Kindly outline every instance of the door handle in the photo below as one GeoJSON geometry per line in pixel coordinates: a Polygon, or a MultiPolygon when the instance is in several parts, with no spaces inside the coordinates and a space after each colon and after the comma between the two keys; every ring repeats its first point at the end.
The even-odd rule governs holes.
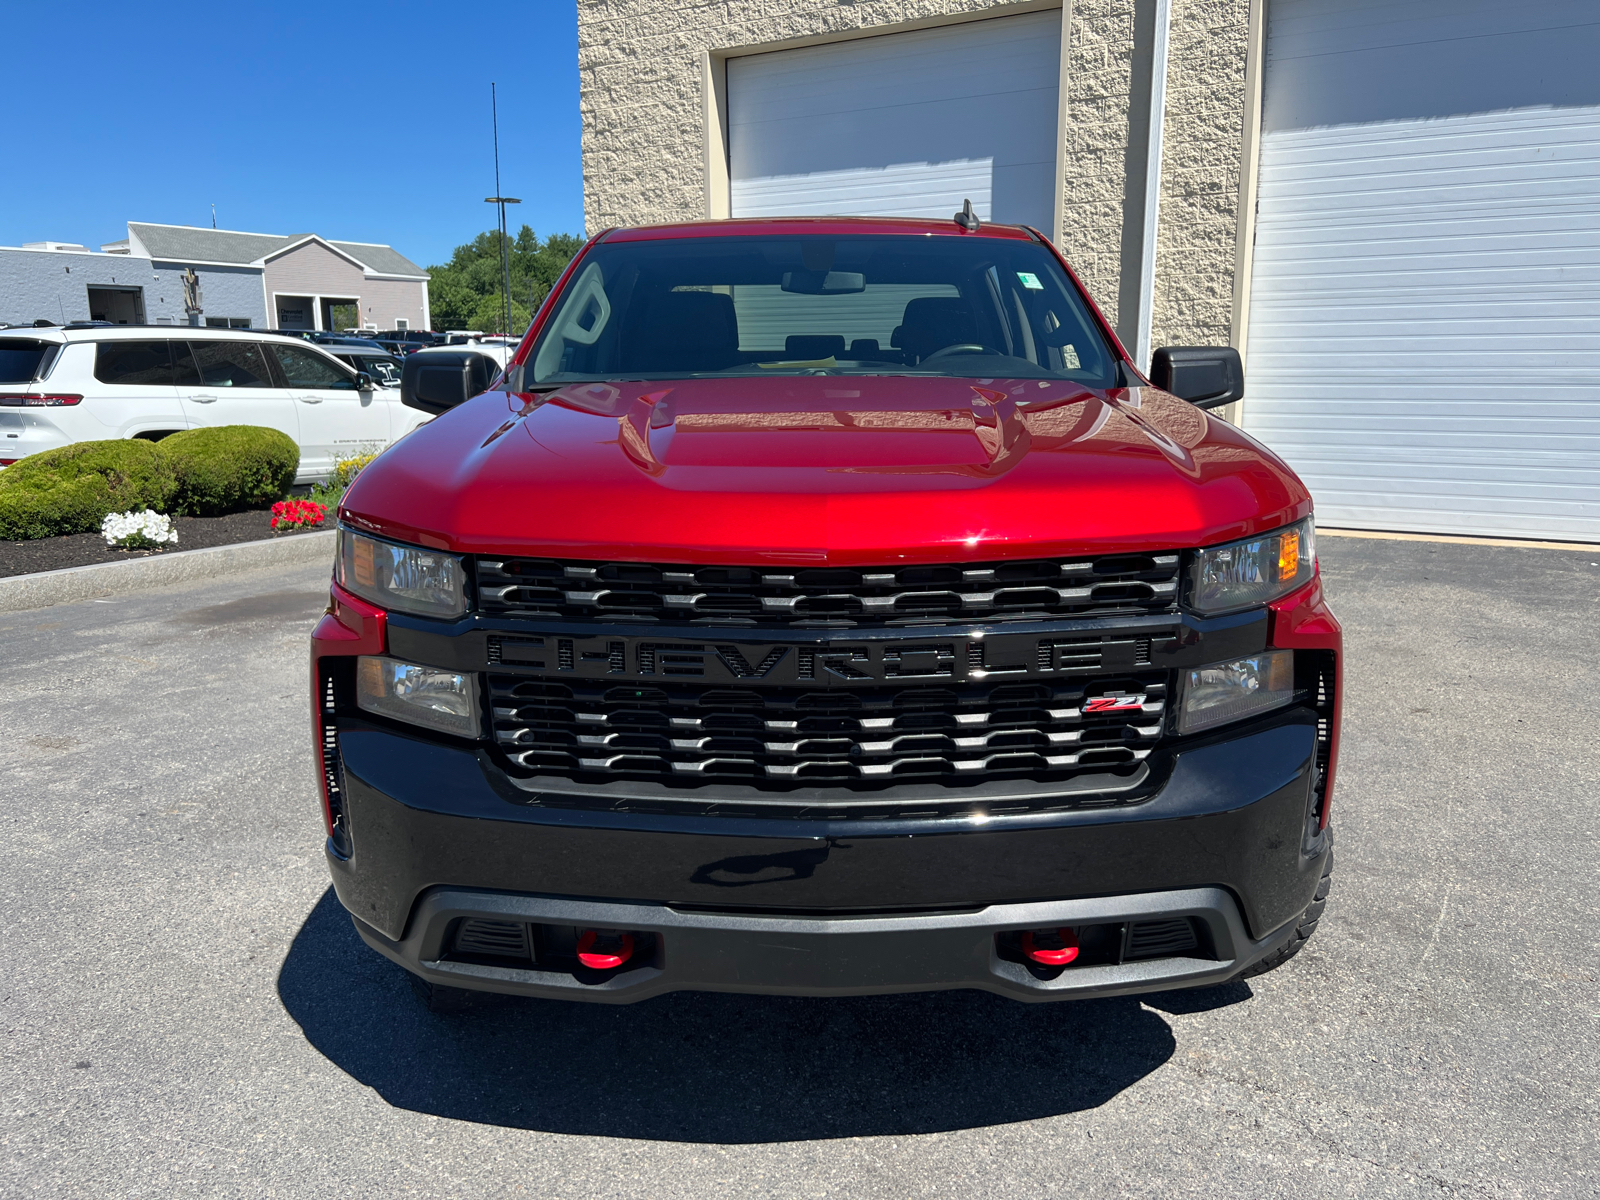
{"type": "Polygon", "coordinates": [[[209,395],[192,395],[188,398],[197,403],[206,404],[215,403],[219,397],[209,395]]]}
{"type": "Polygon", "coordinates": [[[319,404],[323,401],[320,397],[304,395],[297,397],[301,402],[307,404],[319,404]]]}

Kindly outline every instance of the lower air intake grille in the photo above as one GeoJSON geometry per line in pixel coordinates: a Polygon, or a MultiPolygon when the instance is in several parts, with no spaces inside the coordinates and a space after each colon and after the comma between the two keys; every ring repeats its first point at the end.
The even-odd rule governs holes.
{"type": "Polygon", "coordinates": [[[740,689],[675,683],[611,685],[490,673],[494,740],[514,766],[530,773],[594,780],[649,779],[686,785],[733,781],[768,788],[811,786],[866,788],[911,782],[966,784],[998,779],[1057,778],[1138,763],[1148,757],[1160,736],[1167,697],[1166,672],[1144,672],[1121,678],[989,685],[868,687],[844,691],[786,687],[740,689]]]}
{"type": "Polygon", "coordinates": [[[1129,931],[1124,960],[1130,961],[1181,956],[1197,949],[1199,944],[1192,918],[1175,918],[1134,923],[1129,931]]]}
{"type": "Polygon", "coordinates": [[[531,957],[527,925],[521,922],[501,921],[477,918],[463,920],[453,941],[456,955],[527,959],[531,957]]]}

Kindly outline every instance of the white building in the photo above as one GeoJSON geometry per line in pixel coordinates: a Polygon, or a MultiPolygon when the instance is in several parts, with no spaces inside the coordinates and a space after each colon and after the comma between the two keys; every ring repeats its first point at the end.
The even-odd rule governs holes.
{"type": "Polygon", "coordinates": [[[1246,358],[1246,399],[1233,415],[1301,472],[1327,525],[1600,541],[1600,70],[1600,29],[1593,0],[1069,0],[791,0],[765,5],[689,5],[677,0],[577,0],[588,229],[700,217],[824,214],[949,216],[969,197],[984,219],[1033,224],[1062,247],[1137,358],[1159,345],[1234,343],[1246,358]]]}

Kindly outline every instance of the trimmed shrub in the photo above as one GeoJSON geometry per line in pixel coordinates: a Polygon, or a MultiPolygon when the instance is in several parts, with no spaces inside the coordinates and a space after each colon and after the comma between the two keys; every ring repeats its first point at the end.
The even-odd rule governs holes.
{"type": "Polygon", "coordinates": [[[298,472],[299,450],[293,439],[275,429],[239,425],[190,429],[167,436],[158,445],[178,483],[170,511],[191,516],[212,516],[246,509],[263,508],[284,497],[298,472]]]}
{"type": "Polygon", "coordinates": [[[163,447],[146,440],[110,440],[76,443],[26,457],[0,473],[0,538],[17,540],[98,531],[104,517],[111,512],[167,508],[177,484],[163,447]]]}

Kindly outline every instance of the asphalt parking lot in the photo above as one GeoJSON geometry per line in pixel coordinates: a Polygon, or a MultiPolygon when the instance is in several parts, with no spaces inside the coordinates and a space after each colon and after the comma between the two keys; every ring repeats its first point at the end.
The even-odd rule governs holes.
{"type": "Polygon", "coordinates": [[[682,994],[620,1009],[506,998],[450,1018],[421,1011],[400,970],[361,946],[329,890],[307,740],[306,636],[323,602],[326,571],[312,568],[0,616],[0,765],[5,783],[0,866],[0,1194],[8,1197],[375,1196],[549,1197],[1594,1196],[1600,1192],[1600,753],[1600,553],[1326,537],[1319,549],[1348,641],[1346,735],[1334,807],[1339,859],[1327,916],[1310,948],[1280,971],[1245,984],[1136,999],[1032,1007],[975,992],[823,1001],[682,994]]]}

